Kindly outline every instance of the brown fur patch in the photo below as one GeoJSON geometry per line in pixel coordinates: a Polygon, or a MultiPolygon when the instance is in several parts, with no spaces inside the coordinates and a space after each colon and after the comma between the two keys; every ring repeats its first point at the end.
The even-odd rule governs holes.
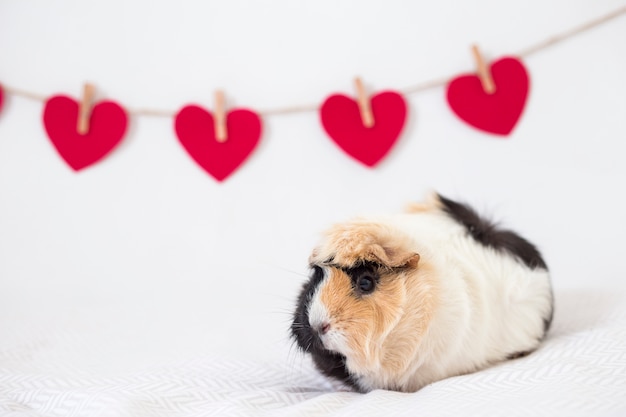
{"type": "Polygon", "coordinates": [[[437,282],[431,265],[427,262],[422,262],[417,270],[408,273],[404,279],[406,283],[406,301],[401,319],[392,332],[388,335],[383,344],[385,348],[383,352],[384,356],[382,359],[385,369],[393,375],[406,369],[413,362],[423,336],[426,332],[434,315],[438,302],[438,295],[437,282]]]}
{"type": "Polygon", "coordinates": [[[346,336],[348,347],[351,352],[350,359],[363,365],[376,362],[379,355],[379,342],[387,331],[395,326],[401,317],[406,296],[403,281],[393,274],[382,275],[376,289],[372,294],[364,295],[357,295],[353,289],[350,277],[340,269],[332,268],[329,279],[321,291],[320,298],[327,309],[331,318],[331,326],[346,336]]]}
{"type": "Polygon", "coordinates": [[[331,326],[344,336],[350,353],[346,355],[348,368],[353,372],[363,375],[369,373],[385,375],[395,379],[413,363],[422,337],[428,328],[437,304],[437,290],[433,274],[429,265],[421,263],[418,268],[409,268],[383,271],[375,291],[367,295],[359,295],[353,289],[350,277],[342,269],[332,268],[329,273],[329,278],[320,291],[320,297],[331,318],[331,326]]]}
{"type": "Polygon", "coordinates": [[[421,339],[427,330],[438,304],[438,292],[433,268],[428,261],[422,261],[413,248],[413,243],[409,236],[391,226],[364,220],[358,220],[334,226],[328,231],[321,245],[314,250],[310,259],[311,263],[329,266],[328,278],[320,290],[320,300],[326,308],[331,319],[331,327],[342,334],[349,352],[340,352],[346,354],[346,364],[352,372],[361,375],[369,374],[386,377],[396,381],[414,363],[421,339]],[[354,291],[349,275],[341,269],[353,267],[364,261],[370,261],[381,265],[379,272],[380,278],[375,290],[371,294],[363,295],[354,291]]]}
{"type": "Polygon", "coordinates": [[[409,265],[415,265],[419,260],[419,255],[410,250],[410,238],[389,226],[358,220],[347,223],[336,225],[326,232],[324,242],[314,250],[310,258],[311,264],[332,264],[347,267],[351,267],[362,261],[369,261],[378,263],[392,268],[409,265]]]}

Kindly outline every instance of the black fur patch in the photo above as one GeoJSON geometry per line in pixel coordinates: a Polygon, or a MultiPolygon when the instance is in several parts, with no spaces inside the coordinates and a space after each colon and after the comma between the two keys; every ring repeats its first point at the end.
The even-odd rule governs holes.
{"type": "MultiPolygon", "coordinates": [[[[465,226],[470,236],[482,245],[510,254],[518,259],[531,269],[541,268],[547,270],[547,266],[540,253],[536,247],[531,243],[511,230],[499,229],[496,224],[480,217],[472,208],[467,205],[459,203],[439,195],[438,196],[443,205],[443,210],[459,223],[465,226]]],[[[549,315],[544,318],[544,334],[548,330],[551,324],[553,316],[553,308],[551,308],[549,315]]]]}
{"type": "Polygon", "coordinates": [[[357,284],[359,277],[366,275],[371,276],[375,281],[377,286],[380,280],[380,276],[379,272],[380,265],[376,263],[369,261],[364,261],[359,264],[351,268],[341,268],[350,278],[352,285],[353,289],[358,293],[358,288],[357,284]]]}
{"type": "Polygon", "coordinates": [[[504,251],[514,256],[523,262],[527,266],[532,269],[540,268],[548,270],[547,266],[540,253],[534,245],[514,232],[509,230],[499,229],[496,224],[482,218],[469,206],[451,200],[439,195],[440,200],[444,206],[444,210],[458,222],[465,226],[468,232],[477,242],[500,251],[504,251]]]}
{"type": "Polygon", "coordinates": [[[308,282],[304,284],[298,299],[296,309],[291,327],[291,334],[300,349],[306,353],[310,353],[317,368],[325,375],[337,379],[358,390],[359,388],[345,366],[345,357],[337,353],[325,349],[318,335],[310,326],[308,314],[309,305],[316,290],[324,278],[324,274],[322,268],[318,266],[313,266],[312,274],[308,282]]]}

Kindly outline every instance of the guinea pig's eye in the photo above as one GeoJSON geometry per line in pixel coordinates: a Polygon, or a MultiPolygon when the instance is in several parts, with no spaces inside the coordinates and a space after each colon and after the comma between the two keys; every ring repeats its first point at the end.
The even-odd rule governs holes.
{"type": "Polygon", "coordinates": [[[375,278],[370,275],[362,275],[364,276],[360,276],[357,280],[357,289],[358,287],[360,293],[365,294],[367,294],[372,293],[375,287],[375,278]]]}

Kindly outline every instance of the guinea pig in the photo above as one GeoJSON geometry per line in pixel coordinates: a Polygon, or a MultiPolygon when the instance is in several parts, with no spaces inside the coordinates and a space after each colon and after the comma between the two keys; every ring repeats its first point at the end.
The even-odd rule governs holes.
{"type": "Polygon", "coordinates": [[[481,217],[470,207],[434,193],[426,202],[412,205],[405,213],[371,218],[360,218],[336,225],[327,231],[309,259],[312,273],[299,295],[291,327],[291,335],[300,349],[311,356],[316,367],[322,374],[340,381],[360,393],[380,389],[412,392],[441,379],[473,372],[505,360],[527,355],[537,348],[549,329],[553,313],[553,297],[547,266],[537,248],[524,238],[481,217]]]}

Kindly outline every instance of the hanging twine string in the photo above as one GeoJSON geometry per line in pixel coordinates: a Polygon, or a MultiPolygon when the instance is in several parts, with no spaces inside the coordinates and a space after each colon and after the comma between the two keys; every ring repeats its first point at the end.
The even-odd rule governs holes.
{"type": "MultiPolygon", "coordinates": [[[[626,13],[626,6],[617,9],[612,12],[576,27],[531,46],[513,55],[524,58],[541,51],[563,41],[607,22],[621,15],[626,13]]],[[[410,87],[404,89],[400,91],[406,94],[411,94],[438,87],[444,86],[456,75],[429,81],[410,87]]]]}
{"type": "Polygon", "coordinates": [[[2,84],[3,90],[11,94],[32,100],[44,102],[47,97],[43,95],[31,92],[21,89],[12,87],[2,84]]]}
{"type": "Polygon", "coordinates": [[[626,13],[626,6],[622,6],[614,11],[603,16],[602,16],[550,38],[525,49],[518,53],[517,56],[524,58],[549,47],[555,44],[605,23],[625,13],[626,13]]]}
{"type": "MultiPolygon", "coordinates": [[[[626,13],[626,5],[607,14],[556,35],[543,41],[526,48],[514,55],[521,58],[525,58],[568,39],[605,23],[626,13]]],[[[262,110],[258,112],[262,117],[295,113],[308,112],[313,112],[319,109],[319,104],[312,104],[308,105],[298,105],[262,110]]],[[[444,77],[423,82],[419,84],[398,90],[402,93],[408,95],[413,94],[434,88],[445,86],[455,75],[444,77]]],[[[142,108],[126,109],[132,116],[164,117],[175,117],[176,111],[158,109],[142,108]]],[[[37,101],[44,102],[47,100],[47,96],[40,94],[17,88],[3,85],[4,90],[10,94],[37,101]]]]}

